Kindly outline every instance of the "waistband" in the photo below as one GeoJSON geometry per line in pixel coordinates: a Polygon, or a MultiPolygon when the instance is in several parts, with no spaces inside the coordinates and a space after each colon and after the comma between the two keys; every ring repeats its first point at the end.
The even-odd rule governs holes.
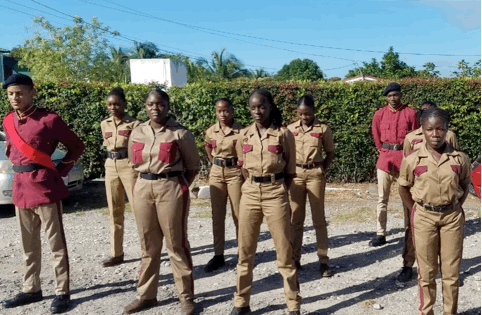
{"type": "Polygon", "coordinates": [[[107,158],[114,159],[126,159],[128,156],[127,150],[123,150],[121,151],[107,151],[107,158]]]}
{"type": "Polygon", "coordinates": [[[268,182],[273,183],[277,180],[284,178],[284,174],[282,171],[281,173],[264,175],[260,176],[251,176],[251,181],[257,183],[264,183],[268,182]]]}
{"type": "Polygon", "coordinates": [[[394,144],[382,143],[382,147],[387,149],[389,150],[393,150],[398,151],[403,150],[403,144],[394,144]]]}
{"type": "Polygon", "coordinates": [[[237,158],[222,158],[214,157],[213,160],[213,164],[223,167],[228,167],[237,165],[237,158]]]}
{"type": "Polygon", "coordinates": [[[159,174],[147,173],[141,173],[139,174],[140,178],[142,178],[148,180],[157,180],[162,178],[166,178],[179,176],[183,174],[183,172],[181,171],[175,171],[171,172],[159,174]]]}
{"type": "Polygon", "coordinates": [[[323,165],[323,162],[317,162],[315,163],[300,164],[296,164],[296,166],[301,168],[304,169],[312,169],[323,165]]]}
{"type": "Polygon", "coordinates": [[[14,172],[22,173],[25,172],[30,172],[36,170],[42,169],[46,169],[46,167],[42,165],[38,164],[29,164],[27,165],[13,165],[12,168],[14,172]]]}
{"type": "Polygon", "coordinates": [[[430,211],[439,212],[443,212],[448,211],[453,209],[454,205],[453,203],[444,205],[437,206],[433,206],[428,204],[424,204],[421,202],[417,202],[417,204],[421,206],[425,209],[430,211]]]}

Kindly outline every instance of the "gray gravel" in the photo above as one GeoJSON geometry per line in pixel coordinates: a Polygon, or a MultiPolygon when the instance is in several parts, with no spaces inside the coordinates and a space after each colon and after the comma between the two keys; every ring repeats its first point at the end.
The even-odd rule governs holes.
{"type": "MultiPolygon", "coordinates": [[[[329,222],[330,252],[330,263],[335,273],[334,277],[320,279],[316,254],[316,240],[309,213],[306,222],[302,262],[303,268],[300,272],[301,295],[303,299],[302,314],[416,314],[417,298],[417,284],[415,279],[402,286],[395,282],[395,277],[402,267],[403,223],[400,200],[394,193],[389,208],[387,245],[380,248],[369,248],[368,241],[374,236],[376,195],[372,184],[335,185],[338,189],[327,191],[326,215],[329,222]],[[368,220],[361,218],[365,210],[368,214],[368,220]],[[351,190],[339,190],[345,186],[351,190]]],[[[102,182],[86,182],[86,190],[66,200],[64,221],[71,265],[72,308],[66,314],[122,314],[123,307],[135,299],[140,247],[132,213],[128,212],[126,216],[125,251],[126,263],[117,267],[103,268],[100,263],[109,253],[109,225],[102,182]]],[[[236,247],[234,227],[231,217],[227,217],[227,235],[226,266],[212,274],[205,274],[202,267],[212,256],[212,233],[209,202],[193,199],[189,221],[189,234],[194,264],[196,302],[199,308],[199,314],[227,314],[231,311],[235,283],[236,247]]],[[[470,196],[465,206],[466,218],[464,249],[464,258],[461,269],[462,285],[459,300],[459,314],[480,314],[481,301],[480,272],[481,245],[480,234],[480,200],[470,196]]],[[[253,314],[287,314],[282,287],[282,280],[277,271],[274,247],[266,225],[263,223],[258,246],[251,306],[253,314]]],[[[22,257],[16,219],[8,208],[1,208],[0,214],[0,300],[11,297],[21,289],[22,268],[21,261],[22,257]]],[[[0,314],[50,314],[49,307],[54,295],[54,283],[48,245],[42,235],[43,267],[41,277],[45,301],[9,310],[0,307],[0,314]]],[[[181,314],[168,258],[164,252],[162,259],[158,298],[159,306],[139,314],[181,314]]],[[[438,292],[435,313],[441,315],[441,286],[438,278],[438,292]]]]}

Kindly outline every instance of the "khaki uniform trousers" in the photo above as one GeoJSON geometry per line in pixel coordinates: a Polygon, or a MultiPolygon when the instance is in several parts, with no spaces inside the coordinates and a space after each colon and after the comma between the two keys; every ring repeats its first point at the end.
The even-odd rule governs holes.
{"type": "Polygon", "coordinates": [[[320,263],[327,264],[329,259],[327,255],[328,251],[328,237],[324,209],[325,181],[325,177],[320,167],[309,169],[304,169],[297,167],[297,175],[294,179],[290,187],[291,205],[292,214],[291,221],[291,230],[293,250],[294,260],[299,262],[301,258],[301,249],[302,245],[304,224],[306,212],[306,196],[308,196],[310,202],[313,225],[316,233],[317,245],[317,253],[320,263]]]}
{"type": "Polygon", "coordinates": [[[62,203],[60,202],[43,205],[27,209],[21,209],[16,206],[16,215],[18,219],[23,253],[24,275],[23,292],[28,293],[33,293],[41,290],[40,278],[41,264],[41,249],[40,230],[42,224],[52,252],[52,261],[56,282],[55,293],[58,295],[69,294],[69,267],[68,254],[62,220],[62,203]]]}
{"type": "Polygon", "coordinates": [[[107,158],[105,164],[105,171],[106,169],[105,181],[107,201],[110,214],[111,256],[116,257],[123,255],[124,218],[125,206],[125,195],[127,194],[128,199],[132,208],[133,202],[132,189],[137,176],[136,173],[128,163],[129,159],[113,159],[107,158]]]}
{"type": "Polygon", "coordinates": [[[187,237],[187,223],[189,207],[189,191],[184,177],[180,176],[165,179],[149,180],[138,178],[134,188],[134,211],[140,237],[142,253],[141,262],[141,267],[137,289],[137,297],[140,301],[157,298],[162,243],[164,237],[166,247],[171,263],[174,280],[179,297],[181,301],[192,300],[194,290],[193,275],[192,271],[193,267],[190,251],[190,247],[187,237]]]}
{"type": "Polygon", "coordinates": [[[443,306],[443,315],[453,315],[457,314],[459,283],[459,271],[462,258],[465,216],[463,210],[459,207],[446,212],[436,212],[428,211],[416,204],[412,212],[412,223],[413,235],[416,251],[418,271],[419,299],[419,315],[434,315],[433,308],[436,297],[436,276],[438,272],[438,264],[440,256],[440,264],[442,284],[443,306]]]}
{"type": "MultiPolygon", "coordinates": [[[[398,175],[390,174],[377,168],[378,190],[379,197],[377,207],[377,235],[386,236],[387,216],[387,207],[389,199],[391,186],[393,183],[397,181],[398,175]]],[[[413,267],[415,260],[415,249],[413,245],[411,229],[410,228],[410,210],[403,206],[404,224],[405,233],[404,244],[402,255],[404,267],[413,267]]]]}
{"type": "Polygon", "coordinates": [[[238,220],[239,206],[241,195],[241,188],[243,181],[241,171],[241,169],[237,167],[223,167],[213,164],[209,175],[210,195],[212,207],[213,228],[214,248],[214,255],[220,255],[224,254],[225,240],[225,225],[227,198],[229,197],[233,219],[236,229],[236,237],[238,234],[238,220]]]}
{"type": "Polygon", "coordinates": [[[279,272],[283,278],[284,290],[288,311],[300,310],[301,298],[299,294],[299,283],[296,269],[294,265],[290,240],[290,211],[287,191],[282,179],[274,183],[253,183],[248,178],[242,187],[242,192],[239,215],[238,261],[237,268],[237,285],[234,300],[235,307],[244,307],[249,305],[252,286],[254,262],[261,223],[265,215],[275,247],[279,272]]]}

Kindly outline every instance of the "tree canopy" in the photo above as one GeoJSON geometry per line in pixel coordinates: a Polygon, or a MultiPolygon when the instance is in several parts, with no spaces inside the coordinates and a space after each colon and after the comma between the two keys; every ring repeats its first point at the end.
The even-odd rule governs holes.
{"type": "Polygon", "coordinates": [[[318,80],[323,79],[323,73],[315,61],[308,59],[294,59],[289,64],[285,64],[275,77],[281,80],[301,80],[314,81],[318,80]]]}

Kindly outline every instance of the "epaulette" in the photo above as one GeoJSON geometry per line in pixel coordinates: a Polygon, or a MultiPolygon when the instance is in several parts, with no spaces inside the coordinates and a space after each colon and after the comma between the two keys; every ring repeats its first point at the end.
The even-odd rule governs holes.
{"type": "Polygon", "coordinates": [[[417,144],[423,142],[423,139],[413,139],[411,142],[411,144],[417,144]]]}

